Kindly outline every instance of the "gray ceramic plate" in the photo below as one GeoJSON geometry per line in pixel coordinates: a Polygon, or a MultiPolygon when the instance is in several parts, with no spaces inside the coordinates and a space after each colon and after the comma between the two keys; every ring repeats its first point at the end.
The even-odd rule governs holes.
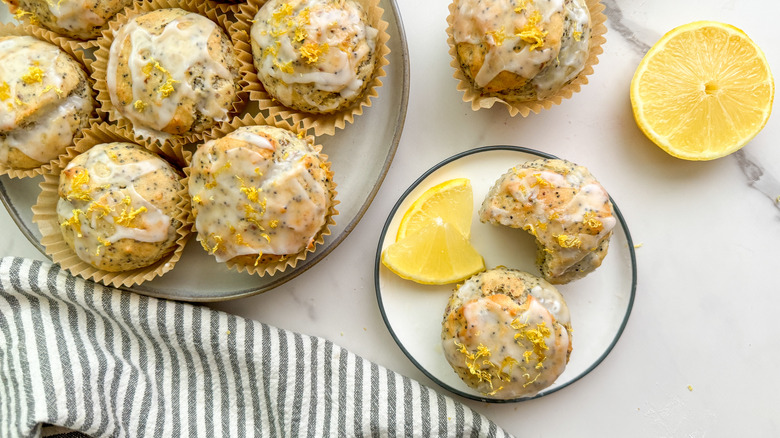
{"type": "MultiPolygon", "coordinates": [[[[296,267],[270,277],[259,277],[229,270],[206,254],[195,239],[191,239],[175,268],[161,277],[131,288],[137,292],[152,296],[191,301],[217,301],[242,297],[270,290],[286,282],[305,271],[328,255],[356,226],[375,196],[387,172],[400,140],[407,108],[409,88],[409,68],[407,44],[399,11],[394,0],[381,0],[380,5],[385,11],[384,18],[389,24],[389,65],[384,67],[387,74],[382,80],[384,85],[377,90],[379,95],[355,122],[332,136],[323,136],[317,139],[331,160],[340,203],[338,207],[337,225],[331,228],[331,235],[326,237],[324,244],[296,267]],[[355,156],[361,157],[360,165],[355,165],[355,156]]],[[[43,248],[39,242],[40,234],[32,219],[31,209],[37,198],[42,177],[21,180],[0,176],[0,198],[21,231],[43,253],[43,248]]],[[[6,4],[0,4],[0,22],[11,22],[6,4]]]]}

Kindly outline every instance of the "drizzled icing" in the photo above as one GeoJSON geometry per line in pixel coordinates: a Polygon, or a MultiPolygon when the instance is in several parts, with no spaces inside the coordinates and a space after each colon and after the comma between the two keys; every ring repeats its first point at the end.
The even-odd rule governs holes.
{"type": "MultiPolygon", "coordinates": [[[[279,79],[285,86],[275,87],[276,98],[284,104],[290,106],[293,100],[293,84],[312,84],[314,89],[340,94],[344,99],[355,99],[364,87],[364,81],[359,75],[358,67],[367,60],[376,49],[378,31],[365,22],[364,13],[356,3],[350,0],[296,0],[292,1],[269,1],[256,14],[250,36],[262,52],[255,54],[256,66],[261,77],[279,79]]],[[[339,101],[330,101],[329,105],[310,98],[307,103],[322,112],[332,110],[339,105],[339,101]]]]}
{"type": "Polygon", "coordinates": [[[56,19],[56,24],[60,27],[68,30],[75,35],[85,39],[91,37],[93,32],[91,31],[93,27],[100,27],[105,24],[106,19],[98,15],[91,9],[87,6],[85,1],[66,0],[68,1],[49,2],[49,10],[56,19]]]}
{"type": "Polygon", "coordinates": [[[82,71],[69,67],[58,72],[57,65],[66,65],[63,58],[68,56],[55,46],[28,36],[19,36],[0,41],[0,132],[7,134],[0,141],[0,161],[5,162],[10,148],[14,147],[27,156],[39,162],[47,162],[57,157],[72,143],[73,136],[81,124],[81,117],[74,117],[75,114],[88,114],[92,109],[92,102],[88,95],[80,95],[70,90],[63,90],[66,75],[78,75],[80,80],[86,80],[82,71]],[[39,108],[31,114],[30,108],[33,104],[39,108]]]}
{"type": "Polygon", "coordinates": [[[482,221],[523,229],[533,234],[554,262],[549,265],[552,276],[560,276],[591,253],[600,249],[604,241],[609,238],[616,223],[608,193],[585,168],[563,160],[539,160],[525,163],[512,169],[498,180],[482,204],[479,214],[482,221]]]}
{"type": "Polygon", "coordinates": [[[175,232],[170,216],[139,194],[133,183],[142,177],[162,169],[168,165],[164,160],[157,158],[125,163],[117,162],[116,157],[107,151],[106,145],[99,145],[92,148],[66,167],[62,174],[71,174],[75,171],[68,188],[61,196],[57,204],[57,213],[62,227],[72,227],[75,233],[74,250],[81,259],[93,265],[99,265],[103,248],[123,239],[130,239],[140,242],[162,242],[171,238],[175,232]]]}
{"type": "Polygon", "coordinates": [[[496,268],[471,278],[456,290],[450,302],[449,314],[445,316],[442,338],[445,357],[460,373],[468,384],[483,393],[502,398],[529,396],[552,384],[565,368],[571,347],[569,310],[560,293],[550,284],[529,274],[503,268],[496,268]]]}
{"type": "Polygon", "coordinates": [[[577,75],[583,68],[588,54],[590,31],[590,15],[583,0],[507,0],[497,1],[475,0],[456,0],[456,6],[453,12],[453,38],[456,44],[465,43],[476,45],[484,44],[486,48],[484,62],[474,78],[477,87],[485,87],[503,71],[513,73],[528,80],[526,87],[534,89],[537,98],[542,99],[558,89],[577,75]],[[562,29],[556,24],[562,21],[562,29]]]}
{"type": "Polygon", "coordinates": [[[233,82],[235,78],[233,73],[209,54],[207,43],[213,32],[222,32],[213,21],[194,13],[187,13],[169,22],[157,36],[138,24],[136,17],[119,29],[111,46],[106,72],[107,87],[113,104],[126,117],[132,121],[136,130],[145,135],[161,138],[169,137],[163,130],[172,120],[178,107],[186,100],[195,102],[196,110],[205,116],[218,121],[227,120],[229,110],[220,104],[219,90],[210,87],[219,79],[233,82]],[[132,100],[123,105],[117,97],[117,69],[121,50],[129,39],[131,53],[127,60],[130,72],[132,100]],[[145,84],[153,71],[165,74],[166,82],[158,89],[150,91],[145,84]],[[197,68],[199,77],[193,79],[197,68]]]}
{"type": "Polygon", "coordinates": [[[198,237],[204,247],[221,262],[243,255],[290,255],[298,253],[311,245],[315,237],[324,225],[330,199],[319,157],[309,144],[288,131],[271,127],[243,127],[221,139],[209,141],[198,149],[193,157],[193,170],[189,186],[198,237]]]}

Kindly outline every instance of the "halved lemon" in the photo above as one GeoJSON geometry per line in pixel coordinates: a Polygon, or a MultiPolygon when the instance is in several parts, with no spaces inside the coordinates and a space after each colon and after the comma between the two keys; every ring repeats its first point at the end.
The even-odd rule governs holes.
{"type": "Polygon", "coordinates": [[[675,28],[662,37],[647,53],[640,63],[631,82],[630,97],[635,120],[645,135],[662,149],[676,157],[689,160],[710,160],[733,153],[749,142],[766,124],[771,112],[774,93],[774,81],[767,61],[762,51],[742,30],[727,24],[710,21],[698,21],[675,28]]]}
{"type": "Polygon", "coordinates": [[[456,178],[441,183],[425,191],[409,208],[405,213],[402,219],[396,236],[396,240],[402,239],[408,235],[414,234],[426,226],[438,220],[454,225],[468,239],[470,235],[473,207],[473,193],[470,180],[466,178],[456,178]]]}
{"type": "Polygon", "coordinates": [[[392,271],[403,278],[424,284],[433,284],[437,285],[452,283],[464,280],[485,269],[484,260],[458,228],[454,225],[439,218],[426,225],[421,229],[400,239],[386,248],[381,255],[382,263],[392,271]]]}

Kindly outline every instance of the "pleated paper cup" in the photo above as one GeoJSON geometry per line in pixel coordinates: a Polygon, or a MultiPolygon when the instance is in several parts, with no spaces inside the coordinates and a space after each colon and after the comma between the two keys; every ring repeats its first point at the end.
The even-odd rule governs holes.
{"type": "MultiPolygon", "coordinates": [[[[83,52],[76,50],[64,43],[65,39],[55,33],[39,27],[24,25],[0,24],[0,37],[9,36],[30,36],[49,43],[55,45],[81,65],[86,77],[94,109],[86,122],[87,125],[101,121],[97,111],[98,105],[93,85],[83,52]]],[[[81,135],[80,128],[74,135],[72,143],[57,157],[35,168],[21,169],[11,167],[4,163],[0,163],[0,175],[7,175],[11,178],[28,178],[47,173],[53,172],[55,168],[62,165],[62,160],[67,157],[76,142],[81,135]]]]}
{"type": "Polygon", "coordinates": [[[519,115],[526,117],[532,112],[537,114],[543,110],[559,104],[565,99],[571,98],[573,94],[579,92],[582,86],[588,83],[588,76],[593,73],[593,66],[598,64],[598,57],[603,51],[602,45],[607,41],[604,35],[607,30],[605,25],[606,17],[603,12],[606,7],[598,0],[584,0],[590,13],[591,19],[591,34],[588,57],[584,67],[578,75],[553,94],[541,100],[528,100],[514,99],[510,96],[486,92],[475,86],[462,71],[453,34],[453,16],[455,8],[454,2],[449,5],[448,26],[447,31],[449,50],[452,60],[450,64],[455,70],[453,77],[458,81],[456,89],[463,92],[463,101],[471,104],[472,110],[476,111],[483,108],[491,108],[497,103],[505,105],[512,117],[519,115]]]}
{"type": "MultiPolygon", "coordinates": [[[[177,237],[174,246],[165,256],[148,266],[120,272],[102,270],[81,259],[74,249],[66,242],[62,234],[57,212],[57,204],[60,198],[58,191],[61,168],[55,172],[44,174],[44,181],[40,184],[41,192],[33,209],[32,221],[36,223],[42,235],[41,241],[46,253],[53,261],[74,275],[115,287],[129,287],[140,284],[158,277],[174,269],[191,234],[189,218],[190,199],[183,178],[179,179],[178,201],[175,216],[177,237]]],[[[153,143],[140,144],[134,137],[132,133],[125,128],[103,123],[92,125],[78,142],[67,162],[96,145],[115,142],[125,142],[138,144],[167,160],[175,168],[179,169],[188,162],[190,154],[186,152],[170,158],[163,150],[153,143]]]]}
{"type": "Polygon", "coordinates": [[[344,129],[347,123],[354,123],[355,118],[363,114],[364,109],[372,105],[371,99],[378,97],[378,90],[383,84],[381,78],[387,75],[383,66],[389,65],[388,55],[390,50],[387,44],[390,37],[387,32],[388,22],[382,18],[384,11],[379,5],[379,0],[356,0],[367,13],[368,23],[378,31],[376,48],[377,54],[376,64],[369,83],[360,98],[351,105],[342,110],[326,114],[318,114],[301,111],[283,105],[270,94],[263,85],[254,66],[251,39],[251,29],[255,15],[267,0],[249,0],[235,17],[237,21],[231,30],[241,60],[253,66],[252,70],[247,72],[243,79],[245,88],[248,92],[250,101],[257,103],[261,111],[267,111],[271,117],[287,121],[291,125],[307,132],[311,130],[315,136],[334,135],[337,129],[344,129]]]}
{"type": "MultiPolygon", "coordinates": [[[[244,126],[268,125],[292,131],[309,144],[317,151],[322,162],[322,166],[326,171],[328,184],[329,202],[324,224],[314,237],[311,245],[294,254],[266,254],[259,257],[257,254],[235,257],[225,262],[229,269],[254,275],[262,276],[269,276],[295,268],[298,263],[304,260],[320,246],[324,243],[325,237],[331,234],[331,229],[336,223],[334,218],[339,214],[336,207],[339,202],[336,198],[337,194],[330,163],[327,155],[321,153],[322,147],[316,144],[313,136],[304,134],[302,130],[292,126],[285,121],[279,121],[259,115],[247,115],[240,119],[234,119],[232,123],[224,126],[209,135],[208,140],[217,140],[244,126]]],[[[199,242],[203,242],[204,238],[198,231],[196,218],[192,215],[190,219],[199,242]]],[[[194,170],[190,167],[185,169],[185,182],[188,186],[194,170]]],[[[201,244],[206,248],[206,244],[201,244]]]]}
{"type": "MultiPolygon", "coordinates": [[[[181,135],[171,134],[151,135],[143,127],[135,128],[132,122],[123,115],[112,103],[107,83],[107,70],[110,51],[116,33],[133,18],[146,13],[162,9],[179,9],[204,16],[216,24],[230,40],[230,32],[233,22],[209,1],[189,0],[154,0],[143,2],[138,2],[132,7],[119,14],[109,23],[109,27],[98,40],[97,49],[94,54],[96,60],[91,64],[96,83],[97,98],[102,112],[106,114],[109,121],[114,122],[118,125],[132,130],[136,139],[154,142],[161,144],[167,140],[173,145],[181,145],[201,141],[209,132],[228,122],[242,112],[245,106],[248,94],[241,86],[241,78],[246,75],[245,70],[252,69],[251,65],[242,63],[236,50],[236,55],[239,60],[238,70],[236,80],[236,96],[228,110],[228,118],[223,121],[215,121],[212,126],[200,132],[189,132],[181,135]]],[[[235,43],[231,40],[233,46],[235,51],[235,43]]]]}

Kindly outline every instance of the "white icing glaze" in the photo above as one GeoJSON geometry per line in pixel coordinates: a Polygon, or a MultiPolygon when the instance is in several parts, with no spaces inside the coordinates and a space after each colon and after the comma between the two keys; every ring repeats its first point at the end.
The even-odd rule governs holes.
{"type": "Polygon", "coordinates": [[[70,144],[81,123],[81,119],[73,114],[86,114],[92,111],[92,100],[87,96],[81,97],[74,93],[65,96],[60,88],[63,84],[62,72],[58,74],[55,67],[61,56],[68,56],[55,46],[28,36],[6,39],[0,43],[0,85],[2,89],[0,107],[0,131],[6,131],[6,138],[0,141],[0,162],[7,162],[8,151],[13,147],[32,159],[44,163],[54,159],[64,151],[70,144]],[[41,107],[31,115],[24,117],[29,102],[24,102],[15,98],[23,91],[27,94],[36,89],[40,90],[40,94],[52,93],[40,99],[48,99],[50,103],[41,107]],[[40,81],[26,83],[22,78],[30,73],[31,69],[41,69],[40,81]],[[24,126],[17,126],[17,121],[23,117],[24,126]]]}
{"type": "Polygon", "coordinates": [[[529,24],[529,18],[535,10],[542,16],[538,26],[548,23],[554,14],[562,13],[564,0],[539,0],[524,2],[526,11],[522,13],[516,12],[517,2],[510,1],[458,0],[453,15],[453,37],[456,43],[465,43],[478,44],[485,41],[489,46],[483,65],[475,78],[476,84],[481,87],[485,86],[502,71],[508,71],[529,79],[539,73],[546,63],[558,57],[558,48],[549,47],[530,49],[531,45],[522,39],[519,31],[529,24]],[[498,41],[491,35],[498,34],[503,35],[503,41],[498,41]],[[515,46],[522,46],[523,50],[515,51],[515,46]]]}
{"type": "Polygon", "coordinates": [[[575,77],[583,70],[589,54],[590,36],[590,14],[583,0],[573,0],[565,4],[564,16],[569,22],[564,32],[560,51],[554,62],[550,64],[532,79],[532,83],[536,87],[538,99],[545,99],[575,77]]]}
{"type": "Polygon", "coordinates": [[[228,109],[221,106],[215,95],[216,91],[207,86],[193,87],[189,74],[195,66],[204,66],[202,84],[212,84],[216,77],[233,82],[234,77],[231,71],[208,55],[207,43],[210,35],[218,29],[214,22],[198,14],[189,13],[168,23],[159,35],[154,35],[137,24],[136,19],[131,20],[118,31],[110,49],[106,75],[107,87],[113,104],[126,117],[132,121],[136,130],[143,134],[163,139],[170,136],[162,131],[171,121],[180,102],[187,98],[197,103],[197,110],[206,116],[218,121],[225,121],[228,117],[228,109]],[[116,95],[117,64],[121,47],[130,38],[131,52],[129,59],[133,98],[127,105],[121,105],[116,95]],[[156,61],[164,69],[173,81],[173,92],[165,98],[159,91],[151,98],[142,94],[147,75],[143,70],[156,61]],[[147,107],[141,112],[134,107],[137,101],[143,102],[147,107]]]}
{"type": "Polygon", "coordinates": [[[42,82],[34,84],[30,84],[44,89],[48,86],[53,87],[49,92],[56,93],[55,89],[61,87],[62,79],[57,73],[55,69],[57,58],[62,55],[62,51],[57,47],[29,36],[21,36],[0,41],[0,86],[8,85],[7,97],[0,102],[0,131],[6,131],[12,129],[19,114],[25,111],[24,104],[13,101],[19,91],[17,88],[27,85],[21,79],[33,67],[39,68],[43,71],[42,82]]]}
{"type": "Polygon", "coordinates": [[[71,95],[55,106],[37,117],[28,127],[11,131],[6,137],[4,141],[0,141],[0,162],[5,162],[9,148],[14,147],[27,156],[39,162],[48,162],[64,152],[67,147],[72,144],[74,134],[80,126],[80,120],[72,115],[81,112],[87,109],[91,110],[91,99],[75,95],[71,95]]]}
{"type": "MultiPolygon", "coordinates": [[[[72,218],[77,208],[77,204],[81,206],[79,216],[80,232],[75,233],[74,246],[80,258],[93,264],[97,264],[100,257],[100,248],[106,244],[99,239],[113,243],[125,238],[143,242],[162,242],[169,238],[174,231],[171,226],[171,217],[144,198],[136,190],[132,181],[166,166],[165,162],[161,159],[122,163],[115,162],[102,147],[94,147],[86,153],[86,160],[80,165],[88,170],[91,185],[98,188],[91,191],[89,201],[79,201],[60,198],[57,205],[57,211],[61,223],[72,218]],[[123,213],[135,212],[144,208],[132,222],[132,226],[121,225],[117,221],[123,213]],[[107,223],[114,232],[109,235],[101,235],[97,229],[101,223],[107,223]],[[106,210],[98,209],[90,211],[89,206],[99,204],[106,210]],[[98,248],[94,253],[87,248],[98,248]]],[[[72,169],[76,163],[72,162],[65,169],[72,169]]]]}
{"type": "Polygon", "coordinates": [[[274,152],[274,159],[269,159],[249,147],[235,147],[217,156],[208,152],[216,140],[211,141],[200,147],[193,158],[194,165],[200,162],[202,154],[209,154],[210,165],[201,173],[214,176],[211,184],[204,179],[191,178],[189,190],[193,200],[199,239],[221,263],[237,256],[249,254],[273,254],[277,255],[296,254],[308,246],[324,224],[329,195],[323,185],[308,172],[304,160],[313,152],[290,148],[279,153],[265,137],[242,128],[226,136],[253,146],[274,152]],[[219,236],[219,244],[213,236],[219,236]]]}
{"type": "Polygon", "coordinates": [[[105,25],[105,19],[98,15],[88,7],[83,0],[63,0],[49,3],[49,9],[53,16],[56,17],[56,22],[59,27],[70,30],[80,37],[87,38],[91,36],[90,31],[92,27],[99,27],[105,25]]]}
{"type": "MultiPolygon", "coordinates": [[[[315,89],[337,93],[348,99],[356,96],[363,86],[363,82],[357,75],[358,65],[376,49],[378,31],[362,21],[360,11],[352,1],[312,0],[295,0],[290,2],[270,2],[257,12],[251,31],[251,38],[262,48],[273,48],[263,51],[259,72],[261,76],[276,78],[287,84],[313,84],[315,89]],[[313,44],[323,49],[315,62],[309,62],[294,46],[296,31],[305,33],[304,44],[313,44]],[[292,12],[289,17],[275,18],[281,8],[292,6],[292,12]],[[286,72],[278,66],[289,64],[291,68],[286,72]],[[283,33],[279,36],[275,30],[283,33]]],[[[277,91],[279,101],[286,105],[292,102],[292,87],[279,87],[277,91]]],[[[328,111],[339,105],[337,101],[329,108],[311,100],[307,102],[321,111],[328,111]]]]}

